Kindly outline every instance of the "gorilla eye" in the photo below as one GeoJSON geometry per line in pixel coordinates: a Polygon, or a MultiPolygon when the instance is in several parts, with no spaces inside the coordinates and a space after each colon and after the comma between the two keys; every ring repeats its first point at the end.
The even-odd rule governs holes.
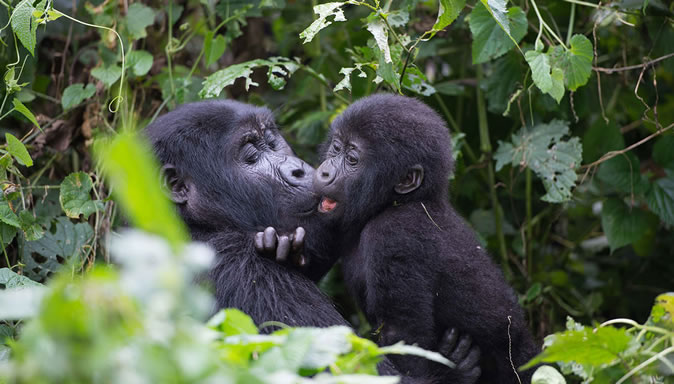
{"type": "Polygon", "coordinates": [[[358,162],[358,158],[352,154],[347,154],[346,157],[347,162],[351,165],[356,165],[358,162]]]}
{"type": "Polygon", "coordinates": [[[332,147],[335,152],[339,152],[341,151],[341,147],[340,143],[336,142],[333,142],[333,143],[332,147]]]}
{"type": "Polygon", "coordinates": [[[253,144],[249,143],[244,146],[243,153],[244,161],[249,164],[254,164],[258,159],[259,155],[257,150],[253,144]]]}

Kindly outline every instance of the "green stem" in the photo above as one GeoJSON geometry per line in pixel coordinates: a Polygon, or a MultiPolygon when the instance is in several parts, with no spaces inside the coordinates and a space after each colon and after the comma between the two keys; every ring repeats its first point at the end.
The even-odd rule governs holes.
{"type": "MultiPolygon", "coordinates": [[[[462,132],[462,131],[450,112],[448,108],[442,99],[442,97],[437,93],[433,94],[450,125],[455,132],[462,132]]],[[[477,163],[478,159],[470,146],[466,142],[463,146],[467,155],[470,159],[472,163],[477,163]]]]}
{"type": "Polygon", "coordinates": [[[171,56],[172,52],[170,48],[173,43],[172,29],[173,25],[171,24],[172,18],[172,9],[173,1],[169,0],[168,15],[168,39],[167,44],[165,48],[165,51],[167,59],[167,65],[169,74],[169,78],[171,89],[171,95],[175,95],[175,87],[173,75],[172,61],[171,56]]]}
{"type": "MultiPolygon", "coordinates": [[[[0,114],[4,108],[5,104],[10,92],[8,91],[6,91],[2,102],[0,106],[0,114]]],[[[4,117],[0,117],[0,120],[5,117],[3,116],[4,117]]]]}
{"type": "Polygon", "coordinates": [[[502,267],[507,278],[512,277],[512,272],[509,266],[507,250],[502,225],[503,217],[501,207],[498,201],[495,185],[495,175],[491,158],[492,148],[490,142],[485,101],[484,96],[479,85],[482,82],[483,74],[481,65],[477,65],[477,75],[478,85],[476,89],[478,116],[481,150],[484,156],[488,159],[487,166],[487,170],[490,192],[491,201],[494,212],[496,234],[498,241],[500,254],[502,262],[502,267]]]}
{"type": "Polygon", "coordinates": [[[527,274],[530,279],[533,272],[533,261],[532,248],[531,244],[533,240],[532,233],[532,177],[530,168],[527,167],[525,171],[526,211],[526,240],[525,247],[527,270],[527,274]]]}
{"type": "Polygon", "coordinates": [[[575,17],[576,8],[576,4],[572,2],[571,6],[571,10],[568,27],[566,41],[567,45],[569,45],[573,33],[575,17]]]}
{"type": "Polygon", "coordinates": [[[567,51],[568,49],[567,47],[561,39],[554,31],[544,20],[539,10],[535,1],[536,0],[531,0],[532,7],[533,7],[541,25],[550,33],[553,38],[559,42],[561,46],[563,46],[567,51]]]}

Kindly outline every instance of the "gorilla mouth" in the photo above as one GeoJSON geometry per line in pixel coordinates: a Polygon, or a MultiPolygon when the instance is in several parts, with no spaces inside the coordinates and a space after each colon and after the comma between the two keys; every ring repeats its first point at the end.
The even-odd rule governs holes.
{"type": "Polygon", "coordinates": [[[318,207],[319,212],[325,213],[333,211],[337,206],[337,201],[334,200],[328,197],[323,196],[321,200],[318,207]]]}

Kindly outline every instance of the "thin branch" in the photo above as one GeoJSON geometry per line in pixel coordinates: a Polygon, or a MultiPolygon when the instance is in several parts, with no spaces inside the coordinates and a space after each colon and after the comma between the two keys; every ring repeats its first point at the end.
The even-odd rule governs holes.
{"type": "Polygon", "coordinates": [[[593,67],[594,71],[610,74],[617,72],[627,71],[631,70],[640,69],[650,66],[658,62],[674,57],[674,52],[669,54],[668,54],[658,58],[645,63],[624,67],[613,68],[597,67],[593,67]]]}

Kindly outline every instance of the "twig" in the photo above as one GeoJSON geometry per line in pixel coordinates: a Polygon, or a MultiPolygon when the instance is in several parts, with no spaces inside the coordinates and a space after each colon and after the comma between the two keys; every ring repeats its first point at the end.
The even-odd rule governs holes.
{"type": "Polygon", "coordinates": [[[623,67],[613,68],[597,67],[593,67],[593,71],[601,72],[609,74],[616,72],[628,71],[637,69],[641,69],[647,67],[664,60],[674,57],[674,52],[669,54],[668,54],[647,62],[641,64],[623,67]]]}

